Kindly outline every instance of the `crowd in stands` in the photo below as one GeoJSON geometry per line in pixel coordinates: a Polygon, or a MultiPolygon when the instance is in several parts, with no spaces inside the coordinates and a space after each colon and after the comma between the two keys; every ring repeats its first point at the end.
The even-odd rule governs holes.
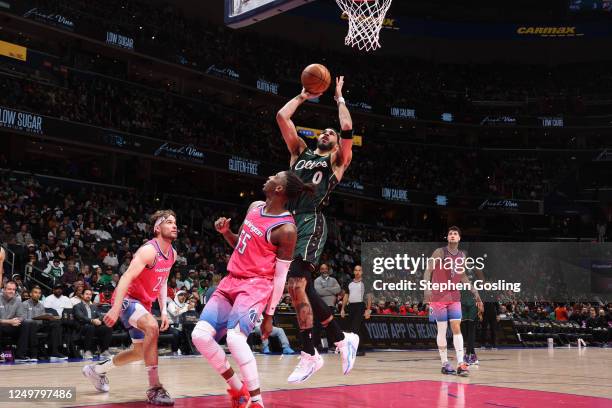
{"type": "MultiPolygon", "coordinates": [[[[22,336],[15,356],[22,360],[37,358],[37,333],[47,335],[48,355],[53,359],[66,358],[58,348],[66,335],[88,340],[79,345],[88,359],[98,347],[101,353],[107,352],[113,332],[100,324],[99,316],[108,309],[113,292],[122,274],[126,271],[135,250],[149,239],[149,227],[144,220],[146,215],[152,211],[152,197],[129,190],[83,186],[73,187],[47,181],[43,184],[36,178],[3,173],[0,183],[0,242],[14,254],[14,274],[3,276],[5,283],[11,281],[6,288],[20,302],[36,302],[35,312],[15,308],[13,319],[18,317],[29,322],[22,331],[15,329],[5,334],[22,336]],[[68,319],[69,323],[48,319],[44,323],[32,318],[50,313],[68,319]],[[95,337],[100,344],[91,343],[95,337]]],[[[176,265],[168,284],[168,311],[174,325],[170,330],[172,352],[193,353],[186,331],[191,323],[185,317],[196,318],[223,276],[227,274],[227,264],[231,250],[213,228],[213,221],[221,214],[239,220],[244,209],[238,206],[232,208],[218,204],[199,208],[202,230],[197,230],[183,224],[191,215],[189,206],[176,208],[182,233],[174,245],[178,252],[176,265]]],[[[342,250],[338,249],[349,230],[343,227],[333,227],[331,235],[333,240],[324,257],[340,271],[348,271],[358,258],[358,240],[354,240],[342,250]]],[[[74,356],[76,351],[69,347],[64,351],[74,356]]],[[[367,227],[355,228],[361,234],[367,227]]],[[[351,280],[347,274],[343,281],[351,280]]]]}
{"type": "MultiPolygon", "coordinates": [[[[193,144],[199,148],[225,152],[262,161],[284,164],[287,160],[287,154],[273,119],[275,113],[269,108],[255,109],[238,101],[232,106],[185,98],[125,82],[75,72],[65,77],[61,85],[36,82],[31,79],[0,76],[0,105],[22,109],[67,120],[95,125],[150,136],[183,144],[193,144]]],[[[476,148],[453,148],[429,145],[398,143],[391,149],[384,143],[366,140],[364,148],[354,148],[354,157],[345,178],[361,183],[448,194],[487,196],[530,199],[542,199],[562,177],[578,166],[579,160],[569,160],[571,153],[547,155],[537,152],[524,152],[519,156],[480,150],[476,148]],[[447,177],[451,174],[463,175],[455,177],[447,177]]]]}
{"type": "MultiPolygon", "coordinates": [[[[0,183],[0,242],[15,254],[15,274],[4,276],[3,305],[12,304],[12,316],[3,316],[2,335],[18,337],[16,357],[25,360],[37,358],[38,337],[44,338],[51,359],[65,359],[64,352],[77,356],[75,347],[83,347],[86,359],[98,352],[107,354],[114,331],[101,323],[100,316],[108,309],[115,286],[127,268],[134,252],[149,236],[149,227],[145,221],[145,215],[152,212],[154,200],[145,194],[127,190],[82,186],[76,189],[47,182],[43,183],[32,177],[15,177],[5,173],[0,183]],[[62,351],[61,346],[67,342],[69,346],[62,351]],[[66,335],[76,341],[66,340],[66,335]],[[34,319],[43,316],[46,320],[34,319]]],[[[198,231],[181,223],[187,217],[179,208],[178,217],[181,233],[174,245],[178,252],[177,262],[168,284],[169,313],[173,323],[168,335],[172,352],[192,353],[187,332],[223,276],[227,274],[227,264],[231,250],[213,228],[213,221],[221,214],[239,221],[243,208],[211,205],[201,209],[203,230],[198,231]]],[[[353,278],[352,266],[360,262],[361,241],[432,240],[431,234],[399,229],[389,229],[332,220],[328,244],[321,259],[329,270],[329,279],[336,280],[338,288],[328,304],[338,312],[347,287],[353,278]]],[[[611,306],[576,303],[562,312],[563,304],[554,310],[552,303],[528,303],[509,297],[500,299],[500,318],[539,320],[568,318],[587,328],[609,327],[611,306]]],[[[418,301],[400,302],[398,298],[374,298],[372,314],[427,316],[428,306],[418,301]]],[[[292,308],[286,295],[280,307],[292,308]]]]}
{"type": "MultiPolygon", "coordinates": [[[[3,173],[0,178],[0,243],[14,253],[14,274],[6,275],[1,299],[11,315],[0,322],[0,340],[7,335],[17,338],[16,358],[23,360],[38,358],[38,339],[44,337],[50,358],[65,359],[64,352],[75,356],[75,347],[62,348],[67,336],[79,337],[86,359],[98,352],[106,356],[115,332],[101,323],[101,316],[109,307],[112,293],[138,247],[151,237],[145,216],[158,207],[171,204],[177,212],[181,235],[174,245],[179,255],[168,285],[168,310],[173,324],[168,334],[172,352],[190,353],[189,328],[226,272],[231,250],[213,228],[213,221],[220,215],[240,221],[244,207],[212,204],[193,206],[161,202],[149,194],[127,189],[61,185],[3,173]]],[[[195,146],[278,164],[287,164],[288,154],[274,122],[275,108],[254,104],[252,100],[211,100],[206,93],[187,97],[154,88],[65,67],[60,74],[32,73],[14,64],[1,63],[0,104],[58,118],[195,146]]],[[[380,103],[465,110],[476,99],[515,101],[537,98],[535,110],[542,113],[584,112],[583,96],[608,91],[612,94],[612,78],[605,66],[593,68],[586,75],[572,66],[550,70],[543,68],[492,70],[487,67],[436,65],[390,59],[377,65],[378,71],[364,73],[338,61],[329,66],[352,77],[347,91],[352,97],[380,103]],[[579,88],[573,78],[581,79],[579,88]]],[[[502,154],[462,145],[446,146],[414,143],[380,144],[372,137],[356,150],[346,178],[362,183],[449,194],[542,199],[564,175],[578,168],[568,151],[551,156],[533,152],[502,154]]],[[[280,43],[270,46],[271,40],[184,18],[170,4],[162,7],[138,1],[36,0],[35,5],[69,16],[81,24],[94,24],[135,38],[138,44],[171,61],[204,71],[212,64],[234,67],[271,80],[294,80],[293,76],[309,61],[302,61],[302,49],[280,43]]],[[[330,216],[328,242],[321,259],[337,284],[327,303],[339,313],[342,298],[353,277],[353,266],[360,262],[362,241],[436,241],[433,231],[409,229],[395,222],[390,228],[380,220],[367,224],[330,216]]],[[[578,302],[567,305],[499,298],[499,318],[527,321],[573,321],[583,328],[610,328],[612,306],[578,302]]],[[[373,300],[372,314],[428,316],[428,305],[411,299],[407,301],[385,296],[373,300]]],[[[297,123],[322,127],[336,118],[301,112],[295,115],[297,123]]],[[[333,54],[320,51],[323,60],[336,61],[333,54]]],[[[121,69],[109,74],[127,79],[121,69]]],[[[290,299],[285,295],[282,305],[291,309],[290,299]]],[[[602,334],[597,338],[602,344],[609,340],[602,334]]],[[[516,109],[533,109],[526,104],[516,109]]]]}
{"type": "Polygon", "coordinates": [[[558,326],[573,327],[576,332],[584,334],[590,344],[607,347],[611,339],[612,323],[612,303],[604,304],[600,302],[537,302],[528,303],[519,301],[502,303],[499,310],[499,319],[518,321],[524,325],[534,325],[544,327],[558,326]]]}
{"type": "MultiPolygon", "coordinates": [[[[87,64],[88,57],[73,49],[74,59],[51,74],[42,69],[31,72],[24,65],[1,63],[5,74],[0,75],[0,104],[73,121],[139,134],[273,163],[287,163],[287,153],[273,118],[277,107],[254,102],[251,98],[214,98],[205,91],[188,97],[169,92],[167,88],[156,89],[136,83],[72,69],[71,65],[126,79],[130,76],[122,63],[111,69],[108,64],[87,64]]],[[[553,155],[530,152],[508,155],[465,146],[464,137],[457,135],[455,147],[397,143],[391,149],[375,135],[384,132],[374,123],[359,123],[358,127],[368,130],[363,148],[355,148],[354,158],[345,178],[363,183],[446,194],[486,196],[521,199],[543,199],[562,178],[580,166],[580,160],[572,160],[573,153],[563,152],[553,155]]],[[[251,34],[246,35],[203,21],[196,22],[184,16],[170,4],[161,6],[139,1],[114,1],[79,0],[69,3],[52,0],[36,0],[32,4],[70,17],[78,24],[95,25],[130,36],[149,51],[158,53],[171,61],[204,70],[212,64],[239,66],[241,70],[272,80],[292,80],[302,63],[299,58],[279,58],[286,54],[300,56],[304,50],[278,42],[270,48],[270,39],[251,34]],[[267,51],[263,64],[260,56],[263,48],[267,51]],[[168,50],[180,51],[178,55],[167,55],[168,50]]],[[[563,98],[604,90],[611,79],[604,66],[520,69],[446,65],[400,60],[367,65],[381,68],[381,72],[371,72],[353,71],[359,64],[342,65],[341,59],[321,51],[324,61],[335,61],[334,72],[347,72],[347,94],[368,99],[391,101],[389,93],[400,88],[407,104],[433,103],[438,109],[467,99],[520,100],[561,94],[563,98]],[[568,78],[580,78],[580,87],[572,80],[568,80],[567,72],[573,72],[568,78]],[[578,75],[584,69],[592,70],[589,74],[578,75]],[[597,77],[598,84],[591,84],[589,79],[597,77]],[[603,75],[593,75],[600,68],[603,75]]],[[[337,122],[334,114],[322,115],[298,110],[295,120],[298,124],[321,127],[337,122]]],[[[578,136],[580,147],[605,145],[595,136],[587,142],[578,136]]],[[[14,41],[24,41],[26,37],[18,36],[14,41]]]]}
{"type": "Polygon", "coordinates": [[[274,81],[295,79],[295,74],[311,62],[312,55],[316,55],[335,72],[342,72],[353,79],[347,90],[355,99],[391,106],[403,105],[415,108],[442,107],[459,111],[474,107],[471,102],[479,100],[524,102],[529,98],[535,99],[535,103],[517,105],[516,111],[534,110],[538,113],[547,114],[566,112],[583,113],[590,96],[612,93],[612,78],[608,64],[571,65],[559,67],[502,64],[490,65],[464,65],[438,64],[386,55],[377,57],[350,54],[350,58],[338,58],[337,50],[325,50],[319,44],[310,49],[278,38],[263,37],[252,31],[240,32],[204,20],[191,18],[169,3],[158,4],[141,1],[114,1],[78,0],[67,2],[56,0],[37,0],[32,3],[49,12],[55,12],[68,17],[78,25],[100,27],[104,30],[116,32],[134,39],[138,50],[168,61],[204,71],[215,64],[274,81]],[[361,70],[367,57],[369,70],[361,70]]]}

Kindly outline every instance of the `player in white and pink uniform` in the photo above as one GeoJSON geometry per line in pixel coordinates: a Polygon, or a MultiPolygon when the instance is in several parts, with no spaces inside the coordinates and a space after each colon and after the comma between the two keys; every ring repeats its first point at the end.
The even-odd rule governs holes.
{"type": "Polygon", "coordinates": [[[135,361],[144,360],[149,380],[149,388],[147,392],[147,402],[154,405],[173,405],[174,401],[160,383],[158,373],[158,343],[159,331],[168,330],[169,322],[166,310],[167,284],[168,277],[176,258],[176,254],[171,242],[176,239],[178,233],[175,213],[170,210],[162,210],[154,213],[151,217],[155,237],[139,248],[126,271],[121,278],[115,290],[111,301],[112,307],[104,317],[104,323],[112,328],[119,318],[129,332],[133,345],[132,349],[120,353],[110,359],[100,363],[84,366],[82,372],[100,392],[109,392],[109,386],[106,374],[109,370],[117,366],[122,366],[135,361]],[[152,302],[158,299],[161,311],[161,328],[151,313],[152,302]]]}
{"type": "MultiPolygon", "coordinates": [[[[442,364],[441,373],[446,374],[454,374],[465,376],[469,375],[469,369],[464,360],[463,338],[460,325],[462,317],[461,304],[461,295],[459,290],[439,290],[425,291],[425,297],[424,302],[430,304],[430,320],[437,323],[437,343],[442,364]],[[457,358],[457,366],[456,371],[448,361],[446,333],[449,321],[453,335],[453,343],[457,358]]],[[[465,264],[466,252],[459,250],[459,244],[461,237],[459,228],[454,226],[448,229],[447,236],[447,246],[435,250],[431,257],[433,262],[428,263],[424,276],[424,280],[437,284],[451,284],[456,285],[461,282],[469,284],[469,279],[465,273],[465,264]]],[[[482,303],[477,292],[474,288],[472,292],[478,305],[482,303]]]]}
{"type": "Polygon", "coordinates": [[[297,234],[293,217],[286,209],[286,202],[304,192],[314,191],[313,184],[305,184],[293,172],[285,171],[269,177],[263,188],[266,198],[265,202],[259,201],[251,204],[238,234],[234,234],[230,229],[230,219],[220,218],[215,222],[215,227],[234,249],[227,268],[230,273],[221,282],[206,305],[192,334],[193,343],[214,369],[226,380],[233,407],[263,408],[255,358],[246,340],[262,313],[266,309],[261,327],[262,337],[266,338],[272,330],[272,318],[283,293],[288,269],[293,257],[297,234]],[[227,333],[227,344],[240,369],[242,380],[231,368],[223,350],[217,342],[227,333]]]}

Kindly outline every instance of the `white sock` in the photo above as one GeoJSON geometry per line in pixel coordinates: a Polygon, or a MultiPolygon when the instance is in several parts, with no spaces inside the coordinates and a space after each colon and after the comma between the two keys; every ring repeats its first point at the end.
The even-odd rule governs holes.
{"type": "Polygon", "coordinates": [[[439,353],[441,360],[442,364],[446,363],[448,360],[447,351],[447,347],[441,348],[439,345],[439,353]]]}
{"type": "Polygon", "coordinates": [[[454,334],[453,337],[453,343],[456,353],[457,359],[457,363],[458,365],[464,361],[464,344],[462,334],[454,334]]]}
{"type": "Polygon", "coordinates": [[[438,321],[437,324],[437,335],[436,339],[437,343],[442,364],[446,363],[448,361],[447,350],[446,332],[448,326],[448,322],[444,321],[438,321]]]}
{"type": "Polygon", "coordinates": [[[255,396],[251,396],[251,402],[254,403],[259,403],[263,408],[264,406],[263,400],[261,394],[259,394],[255,396]]]}
{"type": "Polygon", "coordinates": [[[112,358],[102,363],[96,364],[94,367],[94,371],[98,374],[104,374],[115,367],[115,366],[113,362],[113,358],[112,358]]]}
{"type": "Polygon", "coordinates": [[[228,330],[227,335],[227,344],[234,359],[239,365],[242,379],[248,390],[253,391],[260,388],[259,377],[255,358],[247,342],[247,337],[241,332],[238,325],[233,329],[228,330]]]}
{"type": "Polygon", "coordinates": [[[238,375],[235,372],[234,375],[228,379],[226,379],[226,381],[228,385],[232,390],[236,391],[240,391],[242,388],[243,384],[241,380],[238,375]]]}

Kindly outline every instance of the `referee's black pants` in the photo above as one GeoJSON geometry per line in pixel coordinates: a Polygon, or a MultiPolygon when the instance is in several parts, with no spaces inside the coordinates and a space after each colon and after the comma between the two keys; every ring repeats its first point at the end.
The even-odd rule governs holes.
{"type": "MultiPolygon", "coordinates": [[[[360,336],[361,336],[361,329],[364,319],[364,314],[366,306],[364,302],[356,302],[354,303],[349,303],[347,306],[349,315],[350,325],[350,331],[360,336]]],[[[360,342],[359,351],[363,350],[362,346],[363,342],[360,342]]]]}
{"type": "Polygon", "coordinates": [[[482,345],[485,346],[489,345],[494,348],[497,346],[497,342],[496,333],[498,324],[497,321],[497,315],[495,305],[495,303],[491,302],[484,302],[484,310],[482,324],[482,345]],[[488,342],[489,334],[490,332],[491,343],[488,342]]]}

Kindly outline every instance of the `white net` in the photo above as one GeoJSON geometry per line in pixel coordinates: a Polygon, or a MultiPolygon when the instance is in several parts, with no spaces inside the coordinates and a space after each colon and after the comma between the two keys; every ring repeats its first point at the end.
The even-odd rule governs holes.
{"type": "Polygon", "coordinates": [[[371,51],[380,48],[379,39],[379,35],[387,12],[391,4],[392,0],[335,0],[347,17],[349,24],[349,30],[344,42],[348,46],[355,47],[360,50],[371,51]]]}

